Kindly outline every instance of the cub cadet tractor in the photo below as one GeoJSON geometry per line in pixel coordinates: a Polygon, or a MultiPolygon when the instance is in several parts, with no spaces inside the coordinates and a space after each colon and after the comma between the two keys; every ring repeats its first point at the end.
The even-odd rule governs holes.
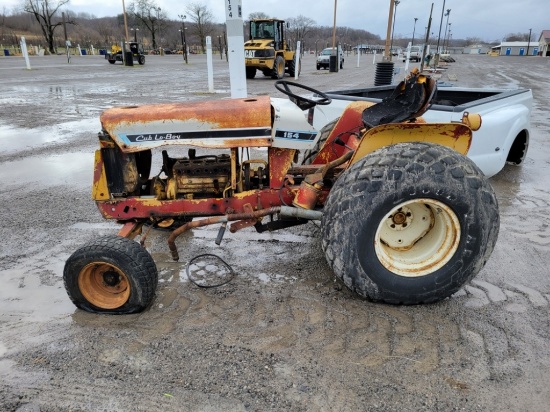
{"type": "Polygon", "coordinates": [[[291,77],[300,72],[300,67],[297,67],[295,51],[290,50],[284,34],[284,21],[273,19],[255,19],[250,21],[249,28],[250,38],[245,44],[245,55],[246,77],[250,79],[254,78],[258,69],[266,76],[270,76],[275,79],[283,79],[286,70],[291,77]]]}
{"type": "MultiPolygon", "coordinates": [[[[145,62],[145,56],[144,51],[142,45],[136,42],[127,42],[127,46],[132,53],[133,61],[137,61],[142,66],[145,62]]],[[[104,58],[111,64],[115,64],[116,60],[122,62],[124,61],[123,51],[121,46],[114,44],[111,48],[111,53],[107,53],[104,58]]]]}
{"type": "Polygon", "coordinates": [[[142,311],[152,303],[159,278],[154,260],[144,246],[149,231],[142,233],[143,225],[168,227],[171,232],[167,241],[173,260],[179,260],[177,238],[189,229],[219,224],[218,244],[222,241],[227,224],[231,233],[253,226],[259,232],[278,230],[320,219],[323,251],[335,275],[360,296],[370,300],[396,304],[418,304],[438,301],[452,295],[479,272],[491,254],[500,228],[496,194],[478,167],[466,157],[473,131],[481,126],[480,116],[466,113],[461,123],[426,123],[419,117],[429,106],[436,84],[433,79],[414,72],[380,103],[351,102],[338,120],[317,131],[306,121],[305,110],[332,102],[326,94],[303,85],[279,79],[274,86],[290,100],[265,96],[219,101],[186,102],[114,108],[102,112],[99,148],[96,152],[92,196],[103,216],[123,224],[117,236],[107,236],[90,241],[71,255],[64,267],[64,285],[73,304],[86,311],[118,314],[142,311]],[[167,151],[189,147],[187,157],[171,157],[167,151]],[[250,156],[252,148],[267,148],[263,155],[250,156]],[[294,93],[300,88],[313,94],[306,97],[294,93]],[[163,165],[152,172],[152,164],[163,165]]]}

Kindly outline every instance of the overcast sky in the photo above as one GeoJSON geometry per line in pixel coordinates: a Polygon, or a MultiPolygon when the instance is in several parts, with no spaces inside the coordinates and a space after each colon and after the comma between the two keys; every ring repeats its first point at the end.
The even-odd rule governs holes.
{"type": "MultiPolygon", "coordinates": [[[[444,0],[401,0],[397,7],[394,36],[399,37],[411,37],[414,29],[414,17],[418,18],[415,31],[415,38],[423,37],[429,20],[431,5],[433,4],[432,26],[431,31],[437,39],[440,30],[442,11],[451,10],[448,19],[450,26],[447,25],[447,16],[443,17],[441,33],[443,39],[445,28],[450,27],[453,39],[462,39],[476,37],[484,41],[501,41],[508,33],[528,33],[532,28],[532,39],[538,41],[541,31],[550,28],[550,0],[444,0]]],[[[249,14],[255,12],[263,12],[272,17],[284,19],[301,15],[311,18],[320,26],[333,26],[335,0],[242,0],[243,16],[246,20],[249,14]]],[[[387,27],[390,0],[337,0],[336,26],[364,29],[385,39],[387,27]]],[[[207,5],[213,13],[215,22],[225,22],[225,0],[156,0],[157,4],[167,13],[169,18],[177,19],[178,14],[185,14],[185,6],[193,2],[207,5]]],[[[122,0],[70,0],[67,9],[76,12],[87,12],[97,17],[112,16],[122,12],[122,0]]],[[[8,12],[15,6],[22,3],[22,0],[0,0],[0,7],[6,7],[8,12]]],[[[126,8],[133,0],[125,0],[126,8]]]]}

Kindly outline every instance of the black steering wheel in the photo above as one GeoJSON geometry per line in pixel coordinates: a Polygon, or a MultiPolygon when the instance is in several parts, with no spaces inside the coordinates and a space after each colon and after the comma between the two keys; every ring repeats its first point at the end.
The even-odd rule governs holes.
{"type": "Polygon", "coordinates": [[[313,107],[317,105],[327,105],[331,103],[332,99],[322,92],[307,86],[294,82],[283,80],[277,80],[275,83],[275,88],[279,91],[288,96],[289,96],[290,100],[303,110],[306,110],[313,107]],[[290,86],[308,91],[320,96],[320,99],[314,100],[304,97],[297,95],[291,91],[290,86]]]}

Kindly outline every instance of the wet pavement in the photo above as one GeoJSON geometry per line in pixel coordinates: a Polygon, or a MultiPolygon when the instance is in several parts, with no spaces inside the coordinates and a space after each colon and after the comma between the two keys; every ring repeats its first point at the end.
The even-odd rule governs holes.
{"type": "MultiPolygon", "coordinates": [[[[489,262],[475,280],[450,299],[433,305],[406,307],[384,305],[361,301],[333,278],[321,251],[318,227],[313,223],[290,230],[259,235],[252,229],[226,236],[220,247],[214,244],[218,228],[202,228],[182,235],[178,242],[182,258],[180,262],[171,261],[164,232],[152,231],[146,243],[159,268],[159,287],[152,307],[142,314],[123,316],[99,316],[77,310],[68,298],[61,279],[65,260],[80,245],[98,236],[117,233],[118,225],[102,220],[90,197],[93,160],[101,110],[114,106],[229,97],[227,62],[214,56],[214,94],[208,93],[205,56],[191,55],[187,66],[180,56],[148,56],[145,66],[110,65],[99,56],[74,57],[69,65],[62,56],[31,58],[32,71],[26,70],[23,58],[0,57],[0,160],[2,225],[0,229],[0,409],[54,411],[207,410],[546,410],[550,400],[547,388],[550,377],[550,190],[550,139],[547,108],[550,59],[459,55],[447,70],[457,86],[531,88],[534,95],[530,146],[527,161],[520,167],[509,166],[490,180],[497,193],[501,216],[500,238],[489,262]],[[193,256],[215,252],[234,269],[236,277],[224,287],[201,290],[187,279],[186,264],[193,256]]],[[[373,85],[374,79],[373,55],[363,57],[358,68],[356,57],[347,56],[344,70],[337,73],[315,70],[314,57],[309,55],[304,60],[300,82],[323,91],[373,85]]],[[[249,95],[281,95],[273,88],[273,80],[260,76],[247,82],[249,95]]]]}

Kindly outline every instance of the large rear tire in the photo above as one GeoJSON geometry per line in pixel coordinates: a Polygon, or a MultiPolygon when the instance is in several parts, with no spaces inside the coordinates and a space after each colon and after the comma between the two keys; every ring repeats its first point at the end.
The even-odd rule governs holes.
{"type": "Polygon", "coordinates": [[[66,290],[71,300],[78,308],[95,313],[124,314],[139,312],[145,309],[153,300],[158,280],[158,275],[156,266],[150,254],[143,247],[133,240],[117,236],[106,236],[89,242],[73,253],[66,262],[63,277],[66,290]]]}
{"type": "Polygon", "coordinates": [[[386,147],[372,153],[359,160],[337,180],[328,197],[322,221],[323,248],[329,265],[351,290],[368,299],[395,304],[414,304],[434,302],[449,297],[475,276],[489,259],[497,239],[499,227],[499,216],[497,200],[492,188],[477,166],[468,158],[446,147],[428,143],[403,143],[386,147]]]}
{"type": "Polygon", "coordinates": [[[275,59],[272,75],[273,80],[274,79],[283,79],[285,71],[285,61],[283,57],[279,55],[275,59]]]}

